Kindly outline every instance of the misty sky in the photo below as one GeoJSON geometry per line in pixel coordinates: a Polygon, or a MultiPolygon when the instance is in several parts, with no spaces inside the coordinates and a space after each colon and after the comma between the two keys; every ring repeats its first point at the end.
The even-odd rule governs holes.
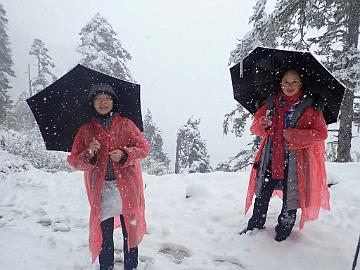
{"type": "Polygon", "coordinates": [[[55,73],[59,77],[73,67],[81,57],[75,50],[80,43],[79,33],[82,27],[98,12],[107,19],[117,33],[122,45],[133,57],[128,65],[134,78],[141,86],[143,116],[147,108],[151,110],[154,121],[161,130],[164,141],[164,149],[174,163],[176,134],[178,129],[192,116],[201,119],[200,129],[202,137],[207,141],[211,164],[215,165],[238,152],[242,146],[241,142],[232,135],[223,136],[222,129],[224,115],[235,107],[228,64],[229,53],[236,45],[237,39],[242,37],[250,28],[248,21],[255,1],[251,0],[184,0],[180,1],[158,0],[109,0],[105,1],[87,0],[64,0],[60,1],[48,0],[7,0],[1,1],[7,13],[8,23],[8,32],[13,52],[17,78],[12,81],[12,95],[15,99],[24,90],[28,90],[27,64],[31,64],[31,73],[35,73],[35,61],[28,53],[34,38],[39,38],[44,42],[56,66],[55,73]]]}

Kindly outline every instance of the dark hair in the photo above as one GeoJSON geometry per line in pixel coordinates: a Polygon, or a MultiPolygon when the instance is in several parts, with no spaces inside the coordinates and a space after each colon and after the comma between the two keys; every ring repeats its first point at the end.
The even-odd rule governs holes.
{"type": "Polygon", "coordinates": [[[89,108],[93,115],[96,112],[94,108],[94,99],[96,95],[101,94],[107,94],[111,96],[113,100],[113,107],[112,111],[118,111],[119,109],[119,100],[117,95],[115,91],[112,86],[106,83],[95,83],[90,87],[88,96],[89,108]]]}

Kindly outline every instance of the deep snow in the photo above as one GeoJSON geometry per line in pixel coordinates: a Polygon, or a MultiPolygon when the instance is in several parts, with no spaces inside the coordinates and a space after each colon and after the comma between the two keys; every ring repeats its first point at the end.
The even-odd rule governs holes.
{"type": "MultiPolygon", "coordinates": [[[[279,243],[274,240],[274,230],[276,219],[281,207],[281,200],[275,197],[271,202],[265,230],[239,236],[238,232],[244,228],[250,215],[244,216],[244,207],[249,171],[234,173],[217,172],[206,174],[197,174],[154,176],[144,175],[146,201],[147,205],[146,212],[149,231],[140,247],[140,269],[166,270],[189,269],[199,270],[274,269],[301,270],[306,269],[343,270],[351,268],[359,233],[360,215],[360,169],[358,162],[344,164],[327,163],[329,183],[336,183],[330,188],[331,198],[331,212],[322,211],[319,220],[306,223],[303,230],[299,232],[298,223],[292,234],[286,241],[279,243]]],[[[64,172],[50,173],[36,169],[4,151],[0,152],[0,270],[23,270],[27,269],[48,270],[80,269],[85,270],[99,269],[97,264],[91,265],[87,242],[89,210],[81,172],[64,172]]],[[[118,261],[122,259],[121,248],[122,244],[121,231],[116,230],[116,257],[118,261]]],[[[121,262],[117,262],[115,270],[123,269],[121,262]]]]}

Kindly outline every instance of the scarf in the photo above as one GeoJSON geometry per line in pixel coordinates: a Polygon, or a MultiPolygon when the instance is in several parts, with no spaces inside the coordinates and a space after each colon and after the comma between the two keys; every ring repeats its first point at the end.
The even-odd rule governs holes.
{"type": "Polygon", "coordinates": [[[300,90],[298,93],[292,96],[287,96],[281,92],[276,99],[275,104],[275,114],[272,119],[273,123],[272,129],[273,131],[271,137],[273,143],[272,158],[272,179],[284,179],[284,169],[285,161],[284,156],[285,140],[283,136],[283,131],[285,127],[285,115],[288,110],[293,106],[296,101],[298,101],[302,94],[300,90]]]}

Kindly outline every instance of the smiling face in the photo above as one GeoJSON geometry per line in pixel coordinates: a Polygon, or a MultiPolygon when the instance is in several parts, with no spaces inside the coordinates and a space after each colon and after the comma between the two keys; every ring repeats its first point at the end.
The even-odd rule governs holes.
{"type": "Polygon", "coordinates": [[[97,94],[94,98],[94,102],[93,102],[96,112],[101,115],[105,115],[112,111],[113,107],[113,101],[111,96],[107,94],[99,93],[101,94],[97,94]]]}
{"type": "Polygon", "coordinates": [[[281,82],[281,88],[284,94],[288,96],[292,96],[296,94],[300,91],[302,85],[300,75],[294,70],[288,70],[284,75],[281,82]]]}

